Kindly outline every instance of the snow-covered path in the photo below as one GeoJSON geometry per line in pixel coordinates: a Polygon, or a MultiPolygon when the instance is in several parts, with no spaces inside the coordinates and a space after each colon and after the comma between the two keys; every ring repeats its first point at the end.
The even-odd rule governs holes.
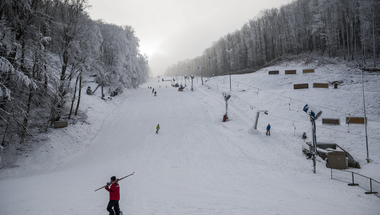
{"type": "Polygon", "coordinates": [[[130,214],[142,215],[149,214],[195,214],[270,214],[292,215],[297,214],[316,214],[375,215],[380,213],[379,198],[372,195],[365,195],[363,189],[349,187],[344,183],[330,179],[330,171],[320,162],[317,166],[317,174],[312,174],[312,162],[307,160],[301,152],[300,139],[291,135],[273,135],[269,138],[262,132],[252,134],[248,131],[253,123],[251,115],[232,105],[228,108],[234,118],[226,123],[220,122],[226,109],[223,97],[216,91],[211,91],[205,86],[199,86],[193,93],[187,87],[184,92],[178,92],[175,88],[169,87],[169,82],[156,82],[156,78],[151,80],[129,95],[123,104],[103,123],[102,127],[86,149],[78,153],[76,157],[53,171],[26,175],[19,177],[0,180],[0,214],[23,214],[34,215],[51,214],[62,215],[107,214],[105,209],[108,201],[108,194],[105,190],[93,191],[103,185],[114,175],[122,177],[135,171],[134,175],[121,181],[121,208],[125,215],[130,214]],[[158,95],[154,97],[148,86],[154,86],[158,95]],[[159,134],[155,134],[155,126],[159,123],[161,127],[159,134]]]}

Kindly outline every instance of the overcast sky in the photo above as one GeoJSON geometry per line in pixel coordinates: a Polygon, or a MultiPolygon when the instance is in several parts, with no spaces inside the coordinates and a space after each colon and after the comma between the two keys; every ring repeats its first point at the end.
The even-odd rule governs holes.
{"type": "Polygon", "coordinates": [[[227,34],[236,30],[240,30],[243,25],[250,20],[258,16],[260,11],[265,9],[278,8],[283,5],[291,2],[291,0],[180,0],[87,0],[92,7],[88,11],[93,20],[101,19],[108,23],[112,23],[118,25],[130,25],[135,29],[137,37],[140,39],[140,52],[149,56],[148,61],[154,75],[160,74],[169,66],[181,60],[191,59],[202,54],[205,49],[209,47],[216,41],[227,34]]]}

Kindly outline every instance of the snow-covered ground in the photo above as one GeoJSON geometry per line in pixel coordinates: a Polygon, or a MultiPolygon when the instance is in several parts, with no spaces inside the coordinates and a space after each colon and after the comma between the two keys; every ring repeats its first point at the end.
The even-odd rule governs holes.
{"type": "Polygon", "coordinates": [[[315,175],[311,160],[307,160],[301,150],[302,141],[301,136],[305,131],[310,142],[311,128],[309,117],[301,108],[307,103],[323,111],[321,118],[340,118],[341,126],[322,125],[321,119],[317,120],[317,142],[337,143],[349,152],[361,165],[361,169],[348,169],[380,181],[380,75],[373,73],[364,73],[370,164],[367,160],[364,125],[345,125],[345,116],[363,116],[363,100],[360,71],[349,69],[343,64],[333,64],[323,65],[316,61],[305,64],[300,60],[262,69],[256,73],[232,76],[231,98],[228,103],[229,122],[221,122],[226,109],[222,92],[229,92],[230,85],[229,76],[213,77],[202,86],[200,79],[194,78],[194,91],[191,93],[189,80],[184,91],[180,93],[167,82],[158,82],[158,78],[152,78],[137,90],[129,90],[109,101],[102,100],[97,96],[83,95],[82,108],[88,118],[66,128],[53,130],[39,142],[40,148],[27,153],[16,162],[17,168],[0,169],[0,214],[57,215],[107,214],[108,193],[104,190],[93,191],[108,182],[111,176],[121,177],[136,172],[132,176],[121,181],[121,209],[124,214],[163,214],[227,214],[279,214],[283,215],[310,214],[378,215],[380,210],[380,198],[374,195],[366,195],[363,188],[347,186],[345,182],[330,179],[330,169],[325,168],[325,161],[318,159],[315,175]],[[312,88],[312,83],[325,83],[333,81],[344,81],[336,90],[331,85],[328,89],[312,88]],[[257,131],[253,127],[258,110],[268,110],[268,115],[260,114],[257,131]],[[293,90],[293,84],[309,83],[309,89],[293,90]],[[269,122],[272,126],[270,138],[265,135],[265,127],[269,122]],[[284,70],[297,69],[297,75],[285,75],[284,70]],[[302,69],[315,68],[314,74],[302,74],[302,69]],[[280,75],[268,75],[269,70],[280,70],[280,75]],[[158,94],[154,97],[149,86],[154,87],[158,94]],[[154,133],[158,122],[161,127],[159,134],[154,133]]]}

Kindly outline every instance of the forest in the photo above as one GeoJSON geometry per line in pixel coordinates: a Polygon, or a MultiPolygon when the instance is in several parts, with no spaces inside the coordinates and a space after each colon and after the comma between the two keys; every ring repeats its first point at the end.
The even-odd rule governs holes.
{"type": "Polygon", "coordinates": [[[99,85],[111,87],[119,92],[126,88],[135,88],[146,80],[149,74],[148,57],[139,52],[139,41],[132,26],[119,26],[112,24],[108,24],[101,20],[92,20],[85,10],[90,7],[87,0],[0,0],[0,7],[0,148],[5,148],[13,143],[22,143],[37,132],[47,132],[54,122],[62,120],[72,120],[80,111],[80,102],[82,91],[90,77],[94,77],[99,85]]]}
{"type": "Polygon", "coordinates": [[[239,29],[222,37],[208,48],[204,50],[202,55],[191,59],[185,59],[165,69],[165,75],[184,75],[213,76],[252,72],[277,59],[288,56],[295,56],[313,53],[322,56],[327,56],[332,58],[341,57],[348,61],[353,61],[362,67],[377,68],[376,62],[379,57],[380,49],[380,0],[296,0],[277,8],[264,10],[256,17],[248,21],[239,29]]]}

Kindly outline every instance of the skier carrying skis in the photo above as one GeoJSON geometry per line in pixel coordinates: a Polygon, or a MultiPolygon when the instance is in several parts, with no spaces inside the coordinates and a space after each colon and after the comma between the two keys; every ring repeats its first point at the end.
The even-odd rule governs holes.
{"type": "Polygon", "coordinates": [[[105,188],[110,194],[110,200],[107,207],[107,211],[108,211],[110,215],[120,215],[119,201],[120,199],[120,188],[115,176],[112,176],[111,178],[111,182],[107,182],[107,186],[105,186],[105,188]]]}
{"type": "Polygon", "coordinates": [[[156,132],[158,135],[158,132],[160,128],[159,123],[156,127],[156,132]]]}
{"type": "Polygon", "coordinates": [[[270,131],[271,127],[269,123],[266,129],[266,135],[269,136],[270,136],[270,131]]]}

